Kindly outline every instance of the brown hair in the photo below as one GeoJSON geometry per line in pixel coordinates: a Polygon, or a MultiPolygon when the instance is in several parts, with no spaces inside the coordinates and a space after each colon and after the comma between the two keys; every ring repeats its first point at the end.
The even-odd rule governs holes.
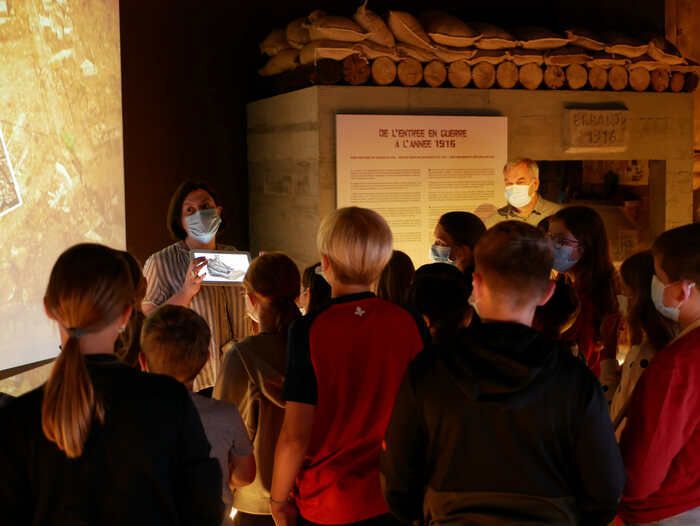
{"type": "Polygon", "coordinates": [[[515,305],[522,305],[537,295],[544,293],[548,287],[553,263],[553,252],[551,243],[545,234],[535,227],[521,221],[506,221],[497,224],[488,230],[477,243],[475,254],[476,273],[481,274],[490,287],[513,299],[515,305]]]}
{"type": "Polygon", "coordinates": [[[465,245],[474,250],[474,248],[480,238],[486,230],[483,221],[477,216],[469,212],[459,211],[454,211],[443,214],[439,219],[438,223],[452,239],[458,245],[465,245]]]}
{"type": "Polygon", "coordinates": [[[341,283],[347,285],[370,285],[376,281],[392,255],[392,233],[384,218],[373,210],[357,207],[345,207],[337,210],[325,217],[321,223],[317,236],[317,246],[320,253],[328,258],[335,277],[341,283]]]}
{"type": "Polygon", "coordinates": [[[330,302],[332,292],[330,286],[323,276],[318,274],[317,269],[320,269],[320,262],[306,268],[302,275],[302,287],[309,290],[309,302],[307,308],[308,313],[320,311],[324,307],[330,302]]]}
{"type": "Polygon", "coordinates": [[[261,302],[261,308],[260,317],[262,322],[275,328],[275,332],[286,338],[288,328],[293,321],[302,316],[295,302],[299,294],[301,280],[299,271],[295,263],[285,254],[278,252],[270,252],[261,255],[254,259],[247,271],[244,281],[244,285],[248,293],[256,295],[261,302]]]}
{"type": "Polygon", "coordinates": [[[381,273],[377,287],[377,296],[381,298],[398,304],[402,304],[406,303],[408,291],[411,285],[415,273],[415,269],[412,261],[408,255],[401,251],[394,250],[390,260],[381,273]]]}
{"type": "MultiPolygon", "coordinates": [[[[211,196],[218,207],[220,203],[215,193],[209,185],[203,182],[199,182],[187,180],[180,184],[171,198],[168,209],[167,216],[167,227],[172,236],[176,240],[184,240],[188,236],[187,232],[182,225],[182,208],[185,198],[191,193],[197,190],[204,190],[211,196]]],[[[226,224],[223,210],[220,215],[221,221],[219,231],[223,230],[226,224]]]]}
{"type": "Polygon", "coordinates": [[[609,242],[604,224],[600,216],[594,209],[583,206],[570,206],[562,209],[550,217],[550,221],[561,221],[576,239],[582,250],[581,258],[571,271],[575,277],[574,286],[578,294],[582,292],[591,298],[593,304],[595,325],[598,329],[606,316],[617,312],[615,270],[611,260],[609,242]]]}
{"type": "Polygon", "coordinates": [[[204,366],[209,358],[209,347],[211,336],[211,332],[207,323],[199,314],[188,308],[180,306],[166,304],[158,308],[149,316],[144,321],[141,333],[141,348],[150,372],[169,375],[183,382],[188,382],[193,380],[204,366]]]}
{"type": "Polygon", "coordinates": [[[70,458],[77,458],[81,455],[94,418],[104,421],[104,407],[96,394],[81,352],[79,337],[83,334],[100,331],[115,320],[134,304],[134,285],[126,262],[120,253],[105,246],[94,244],[80,244],[70,248],[61,254],[52,269],[44,299],[47,314],[69,332],[69,336],[56,361],[44,389],[44,396],[42,404],[42,428],[45,436],[70,458]]]}
{"type": "Polygon", "coordinates": [[[127,263],[135,290],[134,307],[131,317],[127,324],[125,331],[120,334],[115,344],[115,353],[118,358],[132,367],[138,367],[138,357],[140,350],[140,344],[139,340],[142,324],[144,319],[144,315],[141,309],[141,305],[145,296],[147,286],[145,277],[143,275],[141,266],[137,259],[127,251],[122,251],[121,253],[127,263]]]}
{"type": "Polygon", "coordinates": [[[672,281],[689,280],[700,286],[700,222],[675,228],[662,233],[655,241],[652,248],[653,256],[658,259],[661,267],[672,281]]]}
{"type": "Polygon", "coordinates": [[[643,330],[654,347],[658,350],[664,347],[672,340],[674,332],[672,324],[656,310],[651,295],[651,289],[650,285],[655,272],[653,257],[651,251],[644,251],[628,257],[620,266],[620,275],[623,281],[631,291],[632,295],[627,316],[627,321],[633,334],[638,334],[643,330]]]}

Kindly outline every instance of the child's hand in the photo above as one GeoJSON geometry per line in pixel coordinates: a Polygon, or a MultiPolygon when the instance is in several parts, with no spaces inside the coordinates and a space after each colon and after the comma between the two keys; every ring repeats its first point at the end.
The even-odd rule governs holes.
{"type": "Polygon", "coordinates": [[[276,526],[296,526],[297,521],[298,511],[296,507],[292,502],[286,501],[285,502],[271,501],[270,504],[271,513],[276,526]]]}

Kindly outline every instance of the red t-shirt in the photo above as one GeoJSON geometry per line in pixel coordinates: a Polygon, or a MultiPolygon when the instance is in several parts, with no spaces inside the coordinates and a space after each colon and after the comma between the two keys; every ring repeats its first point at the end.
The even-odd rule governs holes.
{"type": "Polygon", "coordinates": [[[683,335],[658,353],[638,383],[629,408],[627,425],[621,437],[621,448],[627,473],[627,482],[619,513],[626,522],[641,523],[655,522],[684,512],[700,506],[700,327],[696,327],[683,335]]]}
{"type": "Polygon", "coordinates": [[[339,524],[356,522],[389,513],[380,488],[379,467],[380,450],[399,386],[409,363],[422,349],[423,344],[415,321],[407,311],[370,293],[363,293],[337,298],[324,310],[317,314],[300,319],[290,328],[287,372],[285,382],[285,399],[290,401],[310,404],[316,406],[311,439],[303,466],[298,476],[296,502],[302,516],[309,521],[320,524],[339,524]]]}

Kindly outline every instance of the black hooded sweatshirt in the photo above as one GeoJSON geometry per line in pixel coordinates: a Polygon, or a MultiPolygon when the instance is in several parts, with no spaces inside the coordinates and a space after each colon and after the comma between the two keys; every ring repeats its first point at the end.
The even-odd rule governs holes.
{"type": "Polygon", "coordinates": [[[517,323],[488,322],[463,330],[451,343],[426,350],[411,363],[398,394],[381,459],[385,497],[392,512],[405,523],[423,518],[427,524],[511,525],[515,524],[604,525],[613,519],[625,482],[624,468],[599,382],[582,362],[531,328],[517,323]]]}

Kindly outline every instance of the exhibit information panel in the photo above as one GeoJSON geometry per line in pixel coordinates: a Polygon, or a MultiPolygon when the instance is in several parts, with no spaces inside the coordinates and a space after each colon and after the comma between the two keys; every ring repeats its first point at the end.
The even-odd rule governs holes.
{"type": "Polygon", "coordinates": [[[505,204],[502,170],[507,160],[507,117],[356,115],[338,114],[336,118],[337,207],[358,206],[373,209],[384,216],[392,229],[395,249],[405,251],[417,266],[428,263],[435,224],[443,213],[456,210],[473,212],[485,219],[505,204]]]}

